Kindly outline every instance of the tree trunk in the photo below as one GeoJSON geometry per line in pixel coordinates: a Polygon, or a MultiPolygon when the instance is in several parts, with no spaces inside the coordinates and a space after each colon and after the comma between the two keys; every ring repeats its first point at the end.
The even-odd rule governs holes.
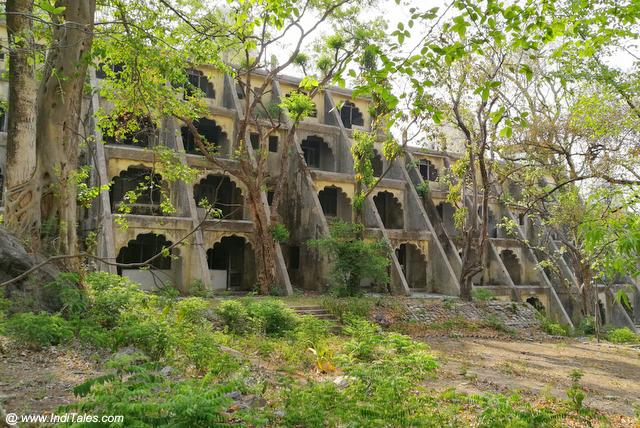
{"type": "Polygon", "coordinates": [[[276,243],[271,234],[269,218],[268,220],[263,206],[262,197],[262,192],[258,183],[254,182],[246,183],[248,193],[247,198],[254,221],[255,237],[254,249],[256,261],[257,278],[261,294],[269,294],[270,288],[278,282],[278,278],[276,270],[276,243]]]}
{"type": "Polygon", "coordinates": [[[36,148],[36,123],[37,113],[36,106],[37,84],[35,74],[34,53],[35,48],[32,27],[33,0],[8,0],[6,5],[9,46],[9,82],[8,127],[6,173],[5,223],[8,229],[21,239],[37,247],[40,225],[39,192],[35,178],[37,165],[36,148]]]}
{"type": "Polygon", "coordinates": [[[64,22],[54,28],[52,39],[53,43],[49,51],[38,96],[38,113],[37,140],[38,171],[42,194],[40,207],[43,229],[43,237],[47,239],[56,238],[50,242],[54,252],[65,253],[74,253],[77,249],[77,212],[75,175],[78,165],[78,143],[81,133],[79,127],[83,92],[90,51],[93,39],[93,22],[96,4],[95,0],[68,0],[56,2],[56,6],[65,6],[63,14],[64,22]]]}

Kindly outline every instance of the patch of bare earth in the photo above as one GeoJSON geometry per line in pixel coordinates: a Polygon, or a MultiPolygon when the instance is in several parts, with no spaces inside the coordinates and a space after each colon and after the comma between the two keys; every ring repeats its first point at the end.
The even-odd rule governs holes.
{"type": "MultiPolygon", "coordinates": [[[[34,351],[16,347],[5,340],[0,345],[0,405],[5,411],[20,414],[41,414],[55,411],[58,407],[75,401],[73,388],[87,379],[99,375],[95,362],[96,358],[89,353],[75,350],[72,346],[58,347],[51,347],[38,351],[34,351]]],[[[0,342],[5,338],[0,337],[0,342]]]]}
{"type": "Polygon", "coordinates": [[[453,388],[459,392],[476,393],[488,392],[499,393],[518,393],[534,401],[551,397],[567,399],[566,391],[570,386],[569,374],[576,368],[584,373],[581,383],[586,391],[585,405],[607,414],[615,426],[639,426],[633,411],[640,406],[640,349],[627,346],[569,339],[555,340],[550,339],[544,340],[501,338],[471,338],[431,337],[422,339],[428,343],[441,362],[440,372],[436,379],[430,382],[430,386],[437,391],[453,388]]]}

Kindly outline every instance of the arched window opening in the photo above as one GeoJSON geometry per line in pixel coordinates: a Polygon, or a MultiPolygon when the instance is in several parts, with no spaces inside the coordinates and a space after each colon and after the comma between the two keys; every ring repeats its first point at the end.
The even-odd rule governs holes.
{"type": "Polygon", "coordinates": [[[328,145],[321,137],[315,136],[310,136],[302,141],[301,146],[307,167],[321,169],[327,171],[332,171],[334,168],[334,157],[332,152],[328,145]]]}
{"type": "Polygon", "coordinates": [[[422,160],[419,165],[419,171],[424,181],[430,181],[434,182],[437,181],[439,176],[437,168],[432,164],[430,160],[422,160]]]}
{"type": "Polygon", "coordinates": [[[194,186],[194,198],[198,206],[201,206],[205,199],[211,207],[221,210],[223,219],[238,220],[243,219],[243,212],[244,200],[241,190],[236,185],[228,176],[213,175],[209,175],[194,186]]]}
{"type": "Polygon", "coordinates": [[[347,100],[342,106],[340,113],[342,121],[344,127],[350,129],[353,125],[360,126],[364,126],[364,120],[363,115],[360,111],[355,105],[355,104],[347,100]]]}
{"type": "Polygon", "coordinates": [[[546,312],[545,306],[542,303],[539,298],[535,296],[532,296],[526,299],[527,304],[528,303],[535,309],[539,312],[543,314],[546,312]]]}
{"type": "MultiPolygon", "coordinates": [[[[135,240],[129,241],[126,247],[121,248],[116,259],[117,263],[125,264],[142,263],[161,253],[165,249],[173,244],[163,235],[157,235],[153,233],[138,234],[135,240]]],[[[170,250],[168,255],[161,255],[157,257],[149,263],[150,267],[160,270],[171,270],[172,260],[170,250]]],[[[132,269],[140,269],[145,266],[136,266],[126,267],[118,266],[118,274],[122,275],[123,269],[127,270],[132,269]]]]}
{"type": "Polygon", "coordinates": [[[416,245],[409,243],[402,243],[396,250],[396,256],[397,258],[406,281],[410,288],[414,291],[420,291],[425,292],[429,291],[428,288],[427,261],[416,245]]]}
{"type": "Polygon", "coordinates": [[[113,179],[113,183],[110,189],[110,199],[112,212],[118,212],[122,203],[128,204],[131,208],[131,214],[144,215],[164,215],[160,207],[162,196],[162,190],[166,185],[162,181],[162,177],[158,174],[153,174],[150,168],[139,166],[131,166],[113,179]],[[128,192],[134,192],[137,196],[135,203],[125,199],[128,192]]]}
{"type": "Polygon", "coordinates": [[[517,256],[512,250],[507,249],[500,252],[500,257],[508,273],[512,280],[515,285],[522,285],[521,277],[522,273],[522,269],[519,261],[517,256]]]}
{"type": "Polygon", "coordinates": [[[205,98],[216,99],[215,91],[213,85],[205,75],[201,71],[193,69],[187,69],[188,84],[185,88],[185,98],[189,96],[193,95],[195,87],[196,88],[203,92],[205,98]]]}
{"type": "MultiPolygon", "coordinates": [[[[193,122],[198,132],[204,139],[203,141],[209,152],[218,156],[222,156],[226,155],[226,147],[228,142],[227,133],[223,131],[221,127],[217,125],[215,120],[205,118],[201,118],[193,122]]],[[[182,139],[184,147],[186,153],[200,155],[202,154],[195,141],[194,135],[188,127],[184,126],[181,130],[182,139]]]]}
{"type": "Polygon", "coordinates": [[[224,237],[211,248],[207,250],[207,263],[212,275],[213,284],[215,289],[238,290],[250,290],[253,286],[253,273],[251,270],[255,265],[253,252],[250,245],[246,242],[245,238],[236,236],[224,237]]]}
{"type": "Polygon", "coordinates": [[[157,128],[151,119],[147,116],[139,116],[132,113],[123,113],[115,119],[116,122],[113,128],[103,129],[103,140],[105,144],[112,144],[127,145],[146,148],[154,145],[157,135],[157,128]]]}
{"type": "Polygon", "coordinates": [[[384,191],[374,196],[374,202],[379,215],[385,228],[390,229],[403,229],[404,225],[404,222],[402,206],[392,193],[384,191]]]}
{"type": "Polygon", "coordinates": [[[347,196],[340,188],[333,186],[327,186],[317,194],[324,214],[329,218],[340,218],[346,221],[351,221],[351,205],[347,196]]]}

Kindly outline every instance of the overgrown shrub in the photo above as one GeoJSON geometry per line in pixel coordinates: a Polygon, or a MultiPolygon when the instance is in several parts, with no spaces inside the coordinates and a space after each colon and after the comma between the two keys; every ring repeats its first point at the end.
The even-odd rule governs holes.
{"type": "Polygon", "coordinates": [[[363,297],[345,297],[341,298],[329,297],[325,297],[322,301],[322,306],[325,309],[341,322],[343,322],[348,318],[353,317],[368,318],[371,311],[376,302],[376,299],[363,297]]]}
{"type": "Polygon", "coordinates": [[[59,274],[57,278],[44,286],[44,295],[49,305],[62,314],[65,318],[70,319],[79,317],[87,309],[88,303],[87,293],[79,286],[79,276],[74,273],[63,273],[59,274]]]}
{"type": "Polygon", "coordinates": [[[332,291],[337,297],[354,296],[360,294],[360,281],[368,277],[378,284],[388,284],[389,278],[387,271],[390,262],[389,255],[390,250],[386,242],[380,239],[363,239],[364,226],[358,223],[345,222],[338,219],[331,223],[329,237],[309,241],[309,245],[316,247],[332,256],[331,272],[332,284],[332,291]]]}
{"type": "Polygon", "coordinates": [[[590,316],[588,317],[584,317],[580,322],[577,328],[576,327],[576,332],[581,335],[592,335],[596,333],[595,317],[590,316]]]}
{"type": "Polygon", "coordinates": [[[560,324],[556,323],[545,317],[541,317],[541,327],[543,331],[550,335],[559,336],[567,336],[568,332],[566,328],[560,324]]]}
{"type": "Polygon", "coordinates": [[[249,315],[254,321],[259,329],[265,334],[271,336],[281,336],[286,332],[294,329],[297,323],[297,318],[295,313],[281,302],[274,299],[260,299],[256,300],[249,300],[245,301],[249,315]]]}
{"type": "Polygon", "coordinates": [[[237,334],[243,334],[249,331],[254,327],[253,322],[245,305],[237,300],[224,300],[215,307],[215,312],[227,328],[229,332],[237,334]]]}
{"type": "Polygon", "coordinates": [[[613,343],[623,344],[626,343],[636,343],[640,342],[640,336],[639,336],[627,327],[622,328],[617,328],[610,331],[606,336],[607,340],[613,343]]]}
{"type": "Polygon", "coordinates": [[[166,321],[156,314],[126,312],[128,313],[122,314],[118,324],[113,330],[114,344],[116,348],[127,346],[132,346],[137,348],[144,352],[153,359],[157,360],[164,356],[167,350],[169,343],[169,329],[166,321]]]}
{"type": "Polygon", "coordinates": [[[102,272],[96,272],[88,275],[86,280],[89,285],[91,294],[91,303],[87,315],[90,320],[105,328],[110,329],[116,326],[119,320],[121,314],[133,308],[145,306],[149,298],[139,287],[128,279],[123,277],[102,272]]]}
{"type": "Polygon", "coordinates": [[[5,333],[18,343],[37,350],[47,346],[57,345],[66,341],[73,337],[73,330],[66,320],[58,315],[52,315],[44,313],[35,314],[27,312],[25,313],[16,314],[9,318],[5,324],[5,333]]]}
{"type": "Polygon", "coordinates": [[[177,322],[197,325],[208,323],[207,314],[210,309],[210,304],[206,301],[197,297],[191,297],[178,301],[175,305],[175,317],[177,322]]]}

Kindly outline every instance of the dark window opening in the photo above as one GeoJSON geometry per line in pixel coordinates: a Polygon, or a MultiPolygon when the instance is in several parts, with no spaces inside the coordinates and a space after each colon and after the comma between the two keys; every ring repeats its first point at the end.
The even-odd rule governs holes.
{"type": "MultiPolygon", "coordinates": [[[[117,263],[127,264],[132,263],[142,263],[162,252],[164,248],[170,247],[173,244],[162,235],[158,235],[151,233],[137,235],[135,240],[129,241],[126,247],[121,249],[116,259],[117,263]]],[[[171,250],[168,255],[163,255],[156,258],[148,264],[155,268],[162,270],[171,270],[171,250]]],[[[122,271],[123,267],[118,266],[118,274],[122,275],[122,271]]],[[[124,269],[138,269],[142,267],[124,267],[124,269]]]]}
{"type": "Polygon", "coordinates": [[[254,150],[258,150],[260,146],[260,142],[259,135],[258,133],[250,133],[250,139],[251,145],[254,150]]]}
{"type": "Polygon", "coordinates": [[[239,100],[241,100],[245,99],[245,91],[243,90],[243,86],[239,85],[241,84],[236,83],[235,87],[236,89],[236,94],[239,100]]]}
{"type": "Polygon", "coordinates": [[[300,266],[300,247],[298,246],[293,246],[289,248],[289,268],[293,270],[298,270],[300,266]]]}
{"type": "Polygon", "coordinates": [[[213,85],[203,73],[198,70],[191,69],[187,70],[188,80],[188,85],[186,85],[185,97],[193,95],[195,87],[203,92],[205,98],[209,98],[216,99],[215,91],[213,85]]]}
{"type": "Polygon", "coordinates": [[[325,216],[329,216],[333,217],[337,216],[338,189],[339,188],[333,187],[327,187],[318,193],[319,200],[325,216]]]}
{"type": "Polygon", "coordinates": [[[205,199],[214,209],[219,209],[223,218],[234,220],[241,220],[243,217],[243,197],[241,191],[231,179],[227,176],[209,175],[194,186],[194,198],[198,206],[201,206],[205,199]]]}
{"type": "Polygon", "coordinates": [[[5,132],[7,131],[6,120],[7,119],[6,112],[3,108],[1,111],[0,109],[0,131],[5,132]]]}
{"type": "Polygon", "coordinates": [[[278,137],[276,136],[269,136],[268,142],[268,146],[269,152],[277,152],[278,150],[278,137]]]}
{"type": "Polygon", "coordinates": [[[103,129],[103,140],[105,144],[120,144],[146,148],[153,146],[156,138],[157,130],[156,126],[150,118],[146,116],[138,116],[132,113],[125,113],[116,118],[116,125],[111,129],[103,129]]]}
{"type": "Polygon", "coordinates": [[[271,206],[273,202],[274,195],[274,191],[268,191],[267,194],[267,199],[269,206],[271,206]]]}
{"type": "MultiPolygon", "coordinates": [[[[202,118],[193,122],[198,132],[204,139],[204,143],[209,152],[215,155],[223,155],[222,150],[227,141],[227,136],[226,132],[223,132],[221,127],[216,124],[215,120],[211,120],[206,118],[202,118]]],[[[201,155],[202,154],[196,143],[194,136],[190,129],[187,127],[182,127],[181,132],[185,153],[201,155]]]]}
{"type": "Polygon", "coordinates": [[[422,161],[419,165],[419,171],[424,181],[432,181],[434,182],[438,180],[438,171],[436,167],[428,160],[422,161]]]}
{"type": "Polygon", "coordinates": [[[119,77],[122,72],[124,67],[123,64],[99,64],[96,70],[96,79],[103,79],[107,78],[107,73],[105,70],[105,68],[110,70],[114,75],[115,78],[119,78],[119,77]]]}
{"type": "Polygon", "coordinates": [[[305,161],[308,167],[321,169],[329,171],[334,170],[334,159],[331,150],[326,142],[321,137],[315,136],[310,136],[301,142],[301,147],[305,161]]]}
{"type": "Polygon", "coordinates": [[[353,125],[360,126],[364,126],[364,121],[363,116],[359,109],[355,105],[355,104],[349,101],[346,101],[340,110],[341,117],[343,124],[345,128],[352,128],[353,125]]]}
{"type": "Polygon", "coordinates": [[[403,211],[399,202],[392,193],[384,191],[377,194],[374,198],[374,202],[379,215],[385,228],[390,229],[402,229],[404,226],[403,211]]]}
{"type": "Polygon", "coordinates": [[[518,258],[513,251],[507,249],[500,252],[500,257],[508,273],[512,280],[515,285],[521,285],[521,274],[522,270],[518,258]]]}
{"type": "Polygon", "coordinates": [[[123,201],[131,207],[131,214],[144,215],[164,215],[160,207],[162,196],[162,188],[164,184],[159,174],[152,174],[151,168],[133,166],[122,172],[115,178],[109,192],[112,212],[117,212],[123,201]],[[132,191],[136,193],[137,197],[133,204],[128,201],[124,201],[127,193],[132,191]]]}
{"type": "Polygon", "coordinates": [[[525,215],[524,213],[520,213],[518,216],[520,226],[524,226],[525,224],[525,215]]]}
{"type": "Polygon", "coordinates": [[[373,171],[374,176],[378,177],[382,176],[383,170],[383,163],[382,159],[380,155],[377,151],[374,151],[374,156],[371,160],[371,163],[373,171]]]}
{"type": "Polygon", "coordinates": [[[527,297],[526,302],[529,303],[535,309],[539,312],[541,313],[545,313],[545,307],[540,300],[536,296],[532,296],[528,298],[527,297]]]}

